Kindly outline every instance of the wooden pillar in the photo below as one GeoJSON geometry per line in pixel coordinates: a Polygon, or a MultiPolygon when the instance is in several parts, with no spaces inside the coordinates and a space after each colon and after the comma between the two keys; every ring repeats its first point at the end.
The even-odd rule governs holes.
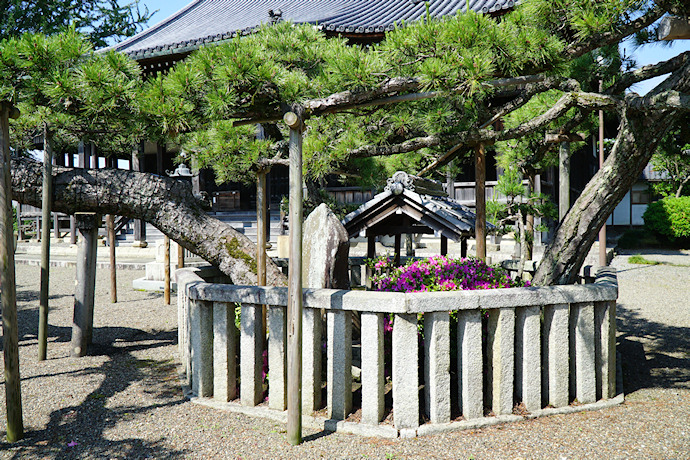
{"type": "Polygon", "coordinates": [[[116,258],[116,240],[114,226],[114,222],[115,220],[113,214],[106,215],[106,222],[108,241],[109,249],[111,292],[111,303],[117,303],[117,291],[116,258]]]}
{"type": "Polygon", "coordinates": [[[94,143],[93,142],[89,145],[91,145],[91,168],[93,169],[97,169],[99,168],[98,157],[98,152],[96,147],[94,143]]]}
{"type": "Polygon", "coordinates": [[[440,240],[440,251],[441,255],[446,256],[448,252],[448,238],[443,235],[441,235],[440,240]]]}
{"type": "Polygon", "coordinates": [[[467,256],[467,237],[463,237],[461,240],[461,257],[466,258],[467,256]]]}
{"type": "Polygon", "coordinates": [[[292,112],[287,112],[284,117],[284,121],[290,129],[289,142],[289,175],[290,187],[289,198],[290,238],[290,250],[288,292],[288,416],[287,427],[288,441],[293,445],[301,444],[302,439],[302,400],[301,389],[302,371],[301,367],[302,359],[302,218],[303,211],[302,176],[302,134],[303,128],[302,121],[298,115],[292,112]]]}
{"type": "Polygon", "coordinates": [[[171,301],[171,281],[170,258],[170,239],[166,234],[164,237],[164,305],[170,305],[171,301]]]}
{"type": "MultiPolygon", "coordinates": [[[[371,259],[375,258],[375,246],[376,236],[371,234],[367,234],[367,258],[371,259]]],[[[373,275],[373,269],[367,265],[366,270],[366,274],[365,285],[367,289],[372,289],[372,284],[371,280],[373,275]]]]}
{"type": "MultiPolygon", "coordinates": [[[[76,244],[76,224],[74,215],[70,215],[70,244],[76,244]]],[[[71,168],[75,167],[74,155],[71,153],[67,153],[67,166],[71,168]]]]}
{"type": "MultiPolygon", "coordinates": [[[[608,266],[606,245],[607,235],[606,223],[604,223],[599,232],[599,266],[608,266]]],[[[604,114],[603,110],[599,110],[599,163],[600,171],[603,167],[604,161],[604,114]]],[[[600,80],[599,85],[599,91],[603,92],[603,81],[600,80]]]]}
{"type": "Polygon", "coordinates": [[[395,245],[394,249],[395,251],[394,264],[398,267],[401,263],[401,243],[402,235],[399,233],[394,236],[395,240],[395,245]]]}
{"type": "Polygon", "coordinates": [[[178,257],[177,268],[184,268],[185,264],[185,254],[184,252],[185,250],[183,246],[181,246],[178,242],[177,247],[177,253],[178,257]]]}
{"type": "Polygon", "coordinates": [[[40,287],[39,319],[38,330],[38,361],[46,360],[47,346],[47,337],[49,302],[50,239],[50,220],[52,204],[53,187],[52,174],[52,157],[51,134],[48,129],[47,125],[44,125],[43,136],[44,134],[44,156],[42,206],[42,232],[44,237],[41,241],[41,264],[40,287]]]}
{"type": "Polygon", "coordinates": [[[476,205],[475,210],[476,214],[475,227],[476,251],[476,257],[482,260],[486,260],[486,215],[485,184],[486,175],[485,166],[485,152],[483,144],[478,144],[475,149],[475,185],[476,205]]]}
{"type": "Polygon", "coordinates": [[[156,168],[157,174],[162,175],[164,171],[163,164],[163,159],[165,152],[165,145],[157,144],[156,157],[156,168]]]}
{"type": "Polygon", "coordinates": [[[77,227],[80,234],[80,242],[77,256],[76,287],[71,342],[72,356],[79,357],[84,356],[87,351],[87,346],[91,343],[93,322],[97,241],[100,216],[92,213],[76,213],[77,227]]]}
{"type": "MultiPolygon", "coordinates": [[[[257,189],[256,202],[257,224],[257,282],[258,286],[266,286],[266,236],[267,204],[267,199],[266,178],[267,172],[264,168],[257,173],[257,189]]],[[[266,305],[262,305],[262,326],[261,328],[262,336],[265,340],[266,335],[267,315],[266,305]]]]}
{"type": "MultiPolygon", "coordinates": [[[[133,246],[144,248],[147,246],[146,237],[146,222],[139,219],[134,219],[134,241],[133,246]]],[[[144,155],[144,143],[142,142],[133,149],[131,160],[131,167],[133,171],[142,172],[143,170],[142,160],[140,159],[139,155],[144,155]]]]}
{"type": "Polygon", "coordinates": [[[570,208],[570,142],[561,142],[559,148],[559,222],[562,221],[570,208]]]}
{"type": "Polygon", "coordinates": [[[0,279],[2,290],[1,300],[3,325],[3,343],[7,425],[7,441],[12,442],[20,440],[24,435],[20,381],[19,354],[18,345],[18,329],[15,276],[13,224],[12,210],[9,135],[9,117],[15,118],[19,117],[19,111],[4,101],[0,106],[0,147],[2,158],[0,176],[0,266],[1,270],[0,279]]]}

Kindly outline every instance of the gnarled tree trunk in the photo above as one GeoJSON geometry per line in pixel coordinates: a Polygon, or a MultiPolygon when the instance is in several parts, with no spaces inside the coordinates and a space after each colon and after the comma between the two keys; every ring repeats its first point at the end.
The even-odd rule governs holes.
{"type": "MultiPolygon", "coordinates": [[[[217,267],[237,284],[255,285],[257,280],[256,246],[245,236],[231,227],[208,215],[204,210],[200,201],[193,196],[191,186],[185,182],[152,174],[114,169],[92,169],[53,167],[54,190],[53,211],[71,214],[78,212],[95,212],[103,214],[112,214],[141,219],[154,225],[162,232],[185,248],[195,253],[217,267]]],[[[14,158],[12,162],[12,182],[13,200],[40,207],[42,195],[42,164],[27,158],[14,158]]],[[[267,285],[286,285],[286,279],[278,267],[269,260],[267,264],[267,285]]]]}

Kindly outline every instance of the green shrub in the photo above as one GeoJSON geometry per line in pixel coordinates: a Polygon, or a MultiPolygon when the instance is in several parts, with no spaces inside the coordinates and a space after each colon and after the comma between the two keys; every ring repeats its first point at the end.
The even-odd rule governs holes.
{"type": "Polygon", "coordinates": [[[679,240],[683,240],[690,239],[690,197],[667,197],[649,205],[643,216],[645,223],[645,227],[652,232],[662,236],[672,242],[679,240]]]}

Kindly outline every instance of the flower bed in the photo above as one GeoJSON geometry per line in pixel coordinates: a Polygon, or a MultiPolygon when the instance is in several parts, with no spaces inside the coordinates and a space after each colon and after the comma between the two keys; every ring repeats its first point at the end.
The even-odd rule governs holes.
{"type": "Polygon", "coordinates": [[[410,261],[406,265],[395,267],[391,258],[380,258],[368,261],[374,272],[372,283],[373,289],[378,291],[401,292],[420,292],[443,291],[489,289],[530,286],[530,282],[511,278],[508,272],[501,267],[488,265],[483,260],[472,258],[451,258],[444,256],[434,256],[427,259],[410,261]]]}

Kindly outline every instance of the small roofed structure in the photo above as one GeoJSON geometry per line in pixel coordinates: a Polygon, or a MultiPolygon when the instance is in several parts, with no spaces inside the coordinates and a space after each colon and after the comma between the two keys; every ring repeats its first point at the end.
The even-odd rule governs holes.
{"type": "MultiPolygon", "coordinates": [[[[402,234],[433,234],[441,237],[441,255],[447,255],[447,239],[461,243],[461,253],[464,258],[467,252],[467,239],[475,235],[475,214],[467,207],[448,197],[440,183],[398,171],[388,180],[384,191],[345,217],[342,222],[350,238],[357,236],[366,236],[368,240],[367,256],[371,258],[375,257],[375,236],[390,235],[395,237],[395,260],[399,263],[402,234]]],[[[489,229],[494,227],[488,224],[489,229]]]]}

